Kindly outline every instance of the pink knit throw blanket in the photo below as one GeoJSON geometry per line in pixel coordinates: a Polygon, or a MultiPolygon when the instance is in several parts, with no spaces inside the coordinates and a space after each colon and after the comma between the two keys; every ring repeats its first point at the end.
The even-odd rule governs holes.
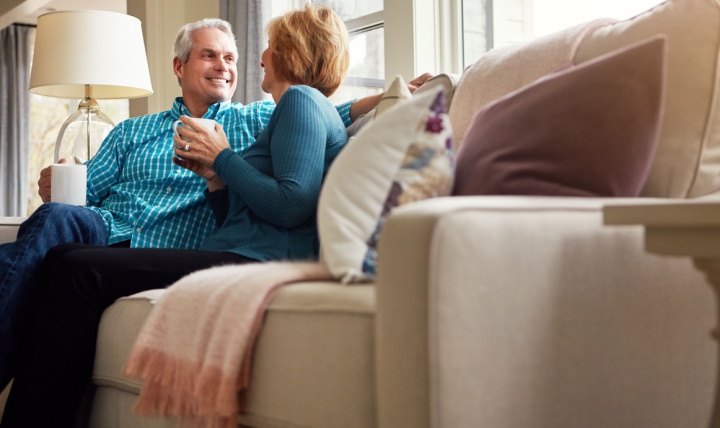
{"type": "Polygon", "coordinates": [[[262,323],[265,309],[273,294],[280,286],[299,281],[333,279],[324,264],[314,263],[272,262],[211,268],[188,275],[171,286],[157,302],[141,331],[124,368],[124,374],[145,381],[134,411],[142,415],[151,416],[178,417],[178,423],[185,426],[208,427],[236,427],[240,411],[239,396],[249,385],[250,362],[255,339],[262,323]]]}

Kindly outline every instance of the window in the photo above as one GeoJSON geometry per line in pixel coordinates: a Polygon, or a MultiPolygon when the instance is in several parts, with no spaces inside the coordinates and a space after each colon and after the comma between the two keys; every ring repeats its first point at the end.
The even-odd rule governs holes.
{"type": "Polygon", "coordinates": [[[462,3],[462,37],[463,43],[462,50],[463,66],[469,65],[475,59],[479,58],[481,54],[491,49],[494,45],[493,18],[493,0],[486,0],[478,1],[464,0],[462,3]]]}
{"type": "MultiPolygon", "coordinates": [[[[28,215],[32,214],[42,203],[38,193],[37,181],[40,174],[40,170],[54,162],[55,143],[61,127],[64,122],[77,108],[79,100],[62,99],[30,94],[30,137],[28,179],[28,215]]],[[[129,117],[129,104],[127,100],[98,100],[101,110],[116,124],[129,117]]]]}
{"type": "Polygon", "coordinates": [[[384,10],[386,38],[385,49],[388,54],[386,60],[386,81],[399,73],[407,78],[425,72],[438,73],[443,72],[460,74],[468,66],[489,50],[531,40],[585,22],[599,18],[627,19],[658,4],[664,0],[609,0],[590,2],[571,0],[394,0],[385,4],[384,10]]]}
{"type": "MultiPolygon", "coordinates": [[[[38,194],[37,181],[39,177],[40,170],[54,162],[55,143],[61,126],[70,115],[77,110],[79,100],[62,99],[30,94],[30,132],[29,167],[28,216],[43,203],[38,194]]],[[[116,124],[129,117],[128,100],[98,100],[102,111],[116,124]]]]}
{"type": "Polygon", "coordinates": [[[592,2],[586,2],[574,0],[460,0],[462,12],[462,48],[463,68],[469,65],[485,52],[491,49],[529,40],[549,34],[577,24],[600,18],[627,19],[660,3],[662,0],[608,0],[592,2]]]}
{"type": "Polygon", "coordinates": [[[581,2],[566,0],[534,0],[535,37],[541,36],[577,24],[599,18],[607,17],[620,20],[629,18],[650,8],[662,2],[662,0],[605,0],[601,2],[581,2]],[[562,10],[561,14],[552,12],[562,10]]]}
{"type": "MultiPolygon", "coordinates": [[[[385,70],[384,63],[385,54],[384,47],[384,32],[382,16],[383,0],[326,0],[313,2],[324,4],[333,9],[345,22],[350,35],[350,68],[343,84],[330,99],[335,103],[339,103],[355,98],[360,98],[383,91],[385,70]]],[[[308,2],[304,0],[265,0],[265,15],[268,20],[289,10],[301,7],[308,2]]]]}

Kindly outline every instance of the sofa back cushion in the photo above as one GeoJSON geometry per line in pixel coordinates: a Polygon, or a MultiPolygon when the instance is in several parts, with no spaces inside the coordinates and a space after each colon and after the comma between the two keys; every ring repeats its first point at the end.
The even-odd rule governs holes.
{"type": "Polygon", "coordinates": [[[590,33],[580,44],[575,55],[575,63],[582,63],[619,48],[658,34],[664,34],[668,38],[667,79],[665,116],[656,156],[642,195],[653,197],[694,197],[720,191],[720,116],[717,111],[720,71],[718,64],[718,56],[720,49],[720,5],[717,0],[669,0],[628,20],[603,26],[590,33]]]}
{"type": "Polygon", "coordinates": [[[476,112],[490,103],[546,75],[554,72],[571,64],[576,47],[587,33],[610,21],[606,19],[602,19],[574,26],[526,43],[520,43],[506,47],[494,49],[486,53],[466,69],[456,87],[449,111],[456,151],[462,147],[464,135],[476,112]]]}

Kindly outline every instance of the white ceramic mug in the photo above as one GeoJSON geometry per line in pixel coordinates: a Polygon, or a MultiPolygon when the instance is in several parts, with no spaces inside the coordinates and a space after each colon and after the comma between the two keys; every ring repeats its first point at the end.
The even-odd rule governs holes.
{"type": "Polygon", "coordinates": [[[80,206],[86,206],[87,180],[87,169],[85,165],[79,164],[53,164],[51,168],[51,201],[61,203],[80,206]]]}
{"type": "MultiPolygon", "coordinates": [[[[203,127],[210,131],[214,131],[216,122],[215,120],[209,119],[200,118],[195,121],[199,121],[203,127]]],[[[179,136],[177,129],[180,126],[186,126],[190,129],[195,130],[191,126],[184,124],[181,120],[176,120],[173,124],[173,131],[174,135],[179,136]]],[[[178,159],[182,160],[182,157],[176,156],[178,159]]]]}
{"type": "MultiPolygon", "coordinates": [[[[215,129],[216,121],[211,119],[206,119],[200,118],[202,119],[194,119],[199,122],[200,122],[203,127],[210,131],[214,131],[215,129]]],[[[173,133],[178,136],[177,128],[180,126],[186,126],[189,128],[195,130],[191,126],[183,124],[181,120],[176,120],[173,124],[173,133]]]]}

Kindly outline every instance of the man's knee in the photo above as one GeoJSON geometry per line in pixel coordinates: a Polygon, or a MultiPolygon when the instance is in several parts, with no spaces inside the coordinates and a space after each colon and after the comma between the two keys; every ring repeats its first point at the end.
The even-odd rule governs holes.
{"type": "Polygon", "coordinates": [[[34,216],[39,216],[43,217],[47,220],[63,221],[74,220],[86,221],[92,218],[99,215],[92,211],[84,207],[58,203],[49,202],[41,205],[31,216],[29,220],[34,216]]]}
{"type": "Polygon", "coordinates": [[[50,233],[68,235],[64,237],[71,241],[105,246],[107,235],[104,222],[101,216],[95,212],[83,207],[49,202],[42,205],[19,227],[18,237],[31,230],[36,230],[38,234],[42,229],[50,233]]]}

